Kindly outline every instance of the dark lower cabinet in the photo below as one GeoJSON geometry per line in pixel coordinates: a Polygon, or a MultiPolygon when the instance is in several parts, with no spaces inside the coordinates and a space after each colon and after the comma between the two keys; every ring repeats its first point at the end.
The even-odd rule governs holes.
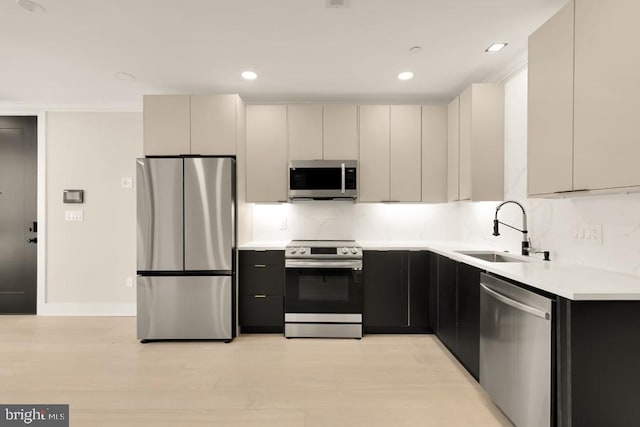
{"type": "Polygon", "coordinates": [[[437,304],[437,335],[441,342],[453,353],[457,354],[457,271],[458,263],[448,258],[442,256],[438,256],[437,269],[438,269],[437,286],[438,295],[437,304]]]}
{"type": "Polygon", "coordinates": [[[640,301],[572,301],[558,297],[557,302],[556,325],[557,427],[627,427],[640,425],[640,339],[638,333],[640,329],[640,301]]]}
{"type": "Polygon", "coordinates": [[[251,296],[240,296],[239,300],[240,308],[240,317],[239,322],[245,332],[282,332],[284,321],[284,308],[283,306],[284,300],[283,296],[250,295],[251,296]]]}
{"type": "Polygon", "coordinates": [[[430,288],[429,284],[430,274],[430,252],[424,252],[410,251],[408,254],[408,288],[409,292],[407,296],[409,303],[409,312],[407,316],[409,320],[409,326],[420,331],[427,331],[432,332],[429,320],[430,315],[429,308],[429,304],[430,288]]]}
{"type": "Polygon", "coordinates": [[[458,269],[457,322],[457,350],[459,359],[477,381],[479,378],[479,358],[480,336],[480,276],[481,270],[463,263],[458,263],[458,269]]]}
{"type": "Polygon", "coordinates": [[[379,331],[384,328],[399,327],[403,325],[402,310],[403,301],[402,294],[402,288],[406,273],[403,268],[405,259],[404,251],[364,251],[363,258],[363,325],[365,333],[379,331]]]}
{"type": "Polygon", "coordinates": [[[285,278],[284,251],[246,251],[242,250],[239,255],[239,321],[241,332],[258,333],[282,333],[284,329],[284,284],[285,278]]]}
{"type": "Polygon", "coordinates": [[[475,379],[479,380],[480,310],[480,276],[481,270],[463,263],[459,263],[443,256],[437,256],[437,263],[432,267],[436,269],[437,285],[437,325],[436,332],[439,339],[465,367],[475,379]]]}
{"type": "Polygon", "coordinates": [[[363,257],[364,311],[363,316],[364,333],[427,333],[432,331],[429,325],[429,268],[430,260],[428,252],[393,251],[365,251],[363,257]]]}

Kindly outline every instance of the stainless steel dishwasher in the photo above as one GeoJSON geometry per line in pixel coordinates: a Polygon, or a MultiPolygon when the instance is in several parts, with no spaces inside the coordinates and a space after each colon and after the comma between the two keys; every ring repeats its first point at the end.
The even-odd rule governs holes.
{"type": "Polygon", "coordinates": [[[482,273],[481,277],[480,352],[480,383],[495,403],[517,427],[547,427],[551,425],[551,376],[552,300],[529,291],[487,274],[482,273]]]}

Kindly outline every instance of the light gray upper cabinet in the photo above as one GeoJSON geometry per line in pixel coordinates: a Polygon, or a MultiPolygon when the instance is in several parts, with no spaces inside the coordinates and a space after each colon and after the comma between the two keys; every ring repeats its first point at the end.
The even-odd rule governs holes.
{"type": "Polygon", "coordinates": [[[327,160],[359,160],[358,129],[358,109],[357,105],[340,104],[334,105],[324,105],[323,110],[323,158],[327,160]]]}
{"type": "Polygon", "coordinates": [[[247,202],[285,202],[287,198],[286,134],[287,126],[287,110],[285,105],[248,105],[246,109],[246,192],[247,202]]]}
{"type": "Polygon", "coordinates": [[[640,186],[640,168],[637,163],[640,158],[640,135],[638,123],[640,108],[640,56],[637,51],[640,38],[640,2],[636,0],[579,0],[575,4],[574,159],[574,190],[622,189],[626,187],[640,186]]]}
{"type": "Polygon", "coordinates": [[[144,155],[180,155],[187,154],[210,155],[236,155],[237,125],[237,104],[241,101],[237,95],[144,95],[144,155]]]}
{"type": "Polygon", "coordinates": [[[190,130],[190,95],[144,95],[143,100],[143,127],[144,131],[143,142],[143,151],[145,155],[178,155],[191,153],[190,130]]]}
{"type": "Polygon", "coordinates": [[[459,200],[490,201],[502,200],[504,196],[504,88],[502,84],[487,83],[471,84],[459,97],[459,200]]]}
{"type": "Polygon", "coordinates": [[[287,112],[288,140],[289,160],[314,160],[323,158],[323,107],[320,105],[287,105],[287,112]]]}
{"type": "Polygon", "coordinates": [[[390,201],[420,202],[422,198],[422,179],[421,175],[422,169],[422,117],[421,106],[417,105],[409,106],[394,106],[390,106],[390,201]]]}
{"type": "Polygon", "coordinates": [[[529,37],[528,100],[528,195],[533,196],[573,190],[573,102],[574,2],[572,1],[529,37]]]}
{"type": "Polygon", "coordinates": [[[288,105],[288,140],[289,160],[314,160],[318,159],[333,160],[358,160],[358,136],[357,105],[323,105],[308,104],[306,105],[288,105]]]}
{"type": "Polygon", "coordinates": [[[422,197],[422,119],[421,106],[388,106],[360,105],[360,121],[359,202],[420,202],[422,197]]]}
{"type": "Polygon", "coordinates": [[[447,202],[456,201],[460,200],[459,176],[460,160],[459,156],[460,134],[460,97],[458,96],[449,103],[447,111],[448,116],[447,153],[447,202]]]}
{"type": "Polygon", "coordinates": [[[390,200],[390,106],[361,105],[359,109],[360,137],[360,155],[358,184],[359,190],[359,202],[378,202],[390,200]]]}
{"type": "Polygon", "coordinates": [[[637,166],[637,159],[640,155],[640,140],[637,129],[637,113],[640,109],[640,57],[629,53],[637,50],[637,42],[640,38],[640,2],[628,0],[576,0],[569,3],[529,38],[529,93],[528,97],[529,125],[528,149],[529,195],[541,197],[584,191],[612,192],[636,190],[640,189],[640,170],[637,166]]]}
{"type": "Polygon", "coordinates": [[[447,162],[448,140],[448,109],[446,105],[438,106],[422,105],[422,202],[439,203],[447,201],[447,162]]]}
{"type": "Polygon", "coordinates": [[[192,95],[190,99],[191,105],[191,154],[210,155],[236,155],[237,126],[236,107],[239,100],[239,95],[192,95]]]}

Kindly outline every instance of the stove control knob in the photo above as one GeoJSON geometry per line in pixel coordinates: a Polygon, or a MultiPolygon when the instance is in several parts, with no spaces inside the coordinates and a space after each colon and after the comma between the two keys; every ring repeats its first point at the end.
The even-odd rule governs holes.
{"type": "Polygon", "coordinates": [[[293,248],[289,250],[290,254],[295,254],[296,252],[296,248],[293,248]]]}
{"type": "Polygon", "coordinates": [[[346,254],[350,251],[347,250],[349,249],[345,247],[343,248],[342,248],[341,252],[343,253],[341,254],[346,254]]]}
{"type": "Polygon", "coordinates": [[[300,248],[299,250],[300,254],[305,254],[306,252],[306,248],[300,248]]]}
{"type": "Polygon", "coordinates": [[[359,253],[358,252],[357,248],[352,248],[351,251],[351,253],[355,255],[355,254],[359,253]]]}

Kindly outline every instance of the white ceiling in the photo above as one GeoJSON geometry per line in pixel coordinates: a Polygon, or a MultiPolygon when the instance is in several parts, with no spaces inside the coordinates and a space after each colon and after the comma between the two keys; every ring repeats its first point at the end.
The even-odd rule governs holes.
{"type": "Polygon", "coordinates": [[[383,101],[441,101],[450,99],[469,83],[490,79],[525,61],[527,37],[568,0],[349,0],[346,9],[325,8],[326,0],[40,0],[46,13],[28,13],[13,0],[0,0],[0,104],[141,105],[141,94],[162,93],[239,93],[251,101],[289,100],[378,102],[383,101]],[[498,55],[483,52],[491,42],[509,41],[508,47],[498,55]],[[239,73],[245,69],[255,70],[260,76],[252,82],[242,80],[239,73]],[[414,80],[402,82],[395,77],[402,70],[415,71],[414,80]],[[133,74],[138,78],[133,82],[116,79],[113,74],[121,71],[133,74]],[[422,53],[414,56],[408,52],[411,46],[422,46],[422,53]]]}

